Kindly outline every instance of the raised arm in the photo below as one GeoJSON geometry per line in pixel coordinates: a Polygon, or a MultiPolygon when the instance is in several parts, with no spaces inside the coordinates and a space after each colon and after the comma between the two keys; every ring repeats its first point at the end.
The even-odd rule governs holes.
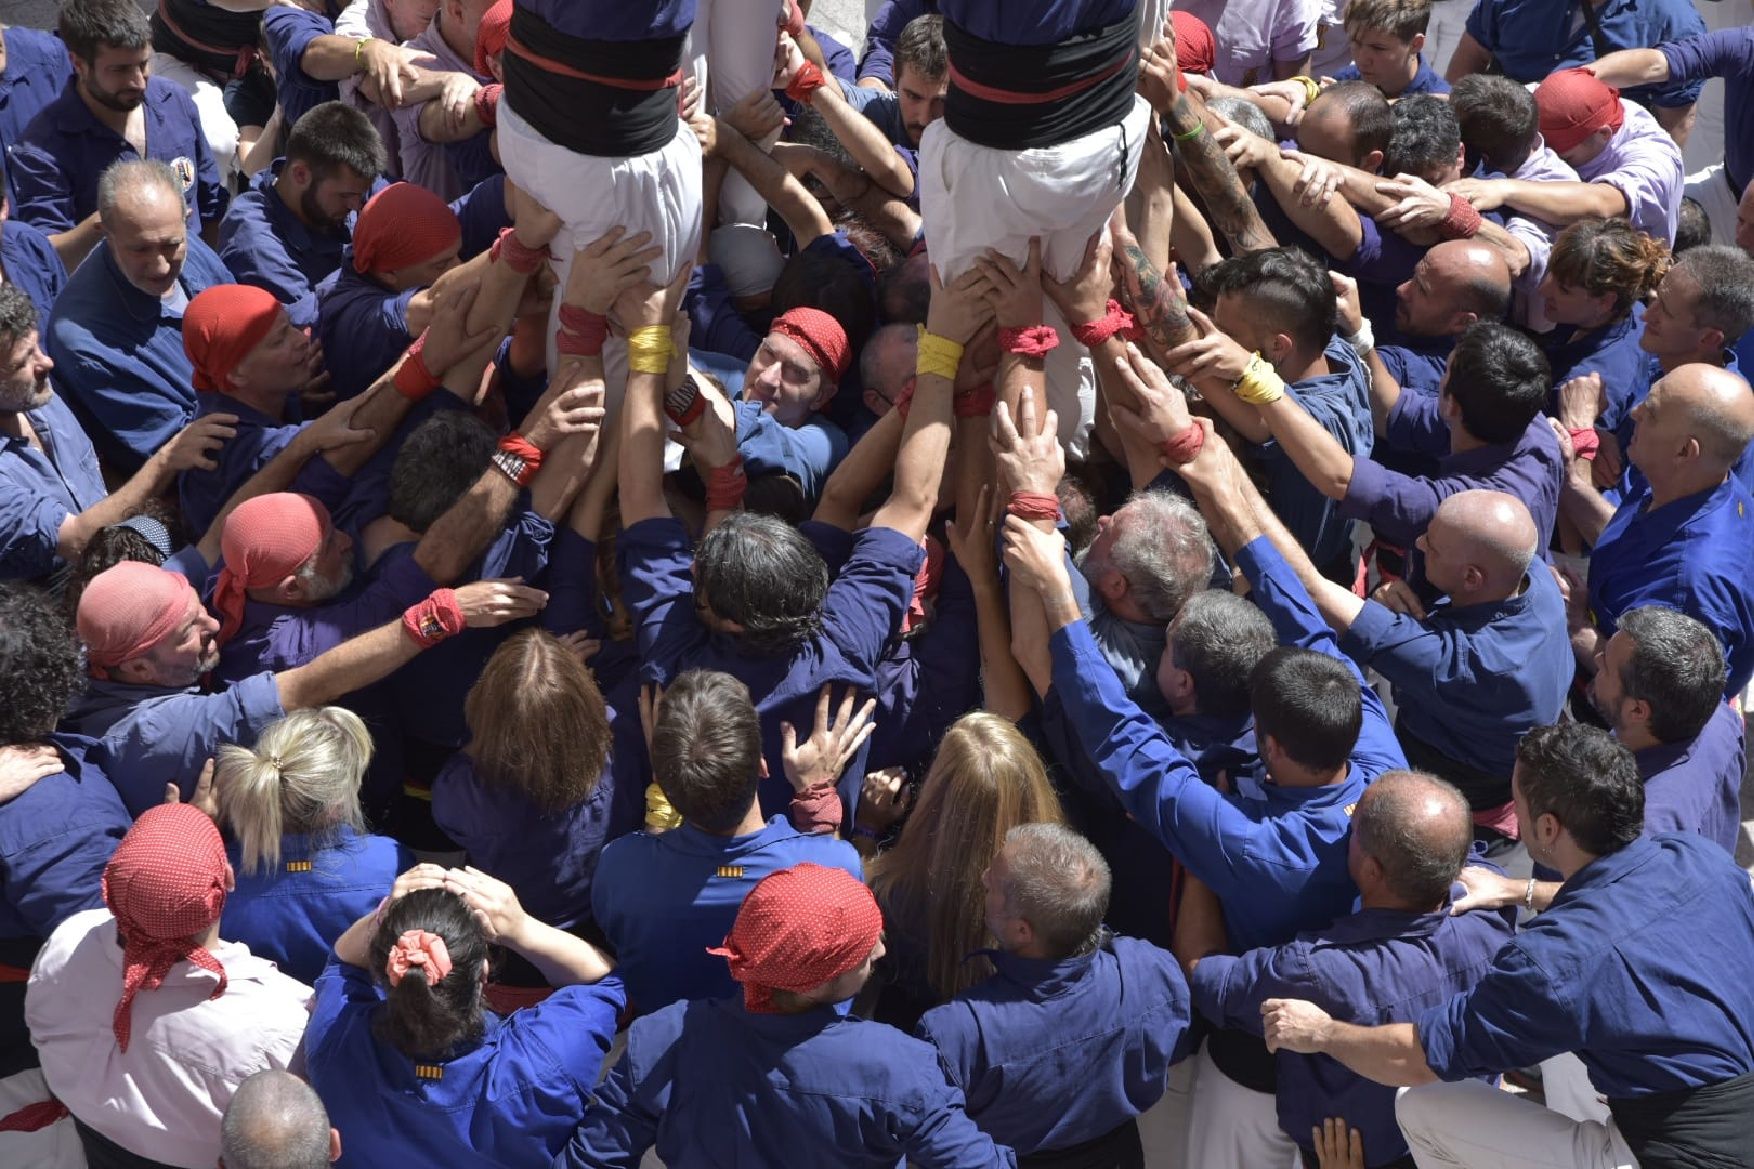
{"type": "Polygon", "coordinates": [[[1284,155],[1277,144],[1262,138],[1239,126],[1226,124],[1215,133],[1214,140],[1224,148],[1231,163],[1241,170],[1253,170],[1265,184],[1288,218],[1299,228],[1309,235],[1329,254],[1340,259],[1349,259],[1356,253],[1362,238],[1362,228],[1357,210],[1342,197],[1313,201],[1302,198],[1301,189],[1304,167],[1296,158],[1284,155]]]}
{"type": "Polygon", "coordinates": [[[873,121],[852,105],[841,88],[842,83],[812,64],[808,69],[798,44],[782,33],[779,52],[785,55],[775,78],[775,87],[799,96],[818,113],[847,153],[874,182],[895,196],[905,198],[913,194],[915,185],[912,172],[895,147],[873,121]]]}
{"type": "Polygon", "coordinates": [[[213,470],[217,464],[210,456],[235,434],[236,415],[210,414],[196,419],[181,429],[170,442],[153,453],[137,473],[108,496],[80,513],[66,515],[57,529],[56,554],[69,564],[77,560],[90,540],[104,528],[137,514],[150,500],[167,490],[182,471],[193,469],[213,470]]]}
{"type": "Polygon", "coordinates": [[[1414,1023],[1397,1023],[1371,1027],[1339,1022],[1311,1002],[1292,999],[1268,999],[1261,1008],[1268,1049],[1329,1055],[1362,1077],[1390,1086],[1416,1086],[1436,1082],[1414,1023]]]}
{"type": "Polygon", "coordinates": [[[833,234],[833,224],[819,202],[787,168],[756,146],[755,141],[783,125],[784,114],[770,93],[763,92],[751,95],[720,119],[699,118],[692,124],[708,159],[721,159],[739,173],[784,220],[801,248],[823,235],[833,234]]]}

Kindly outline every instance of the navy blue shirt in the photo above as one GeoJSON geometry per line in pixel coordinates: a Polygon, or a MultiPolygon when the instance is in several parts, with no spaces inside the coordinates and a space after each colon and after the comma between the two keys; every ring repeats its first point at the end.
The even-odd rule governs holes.
{"type": "Polygon", "coordinates": [[[221,935],[230,941],[247,943],[252,953],[274,961],[284,973],[305,983],[314,983],[328,963],[336,939],[357,921],[374,910],[402,872],[417,862],[408,850],[390,837],[361,834],[345,824],[326,836],[288,834],[281,839],[279,863],[268,871],[246,872],[238,842],[228,841],[227,854],[235,874],[236,886],[226,899],[220,923],[221,935]]]}
{"type": "Polygon", "coordinates": [[[1735,856],[1741,820],[1740,792],[1745,766],[1745,729],[1743,715],[1728,703],[1721,704],[1699,734],[1688,742],[1650,746],[1634,753],[1645,788],[1645,827],[1647,833],[1694,833],[1720,844],[1731,857],[1735,856]]]}
{"type": "Polygon", "coordinates": [[[1129,812],[1216,894],[1224,908],[1230,940],[1240,950],[1289,941],[1298,931],[1317,927],[1347,912],[1357,897],[1346,859],[1351,810],[1370,778],[1407,764],[1380,702],[1344,656],[1290,567],[1264,537],[1241,549],[1237,559],[1282,642],[1326,653],[1347,664],[1359,683],[1364,722],[1346,779],[1320,787],[1284,787],[1260,775],[1231,776],[1237,790],[1223,795],[1202,781],[1197,769],[1127,697],[1082,620],[1062,628],[1050,637],[1054,685],[1088,755],[1129,812]]]}
{"type": "Polygon", "coordinates": [[[1429,1066],[1446,1081],[1497,1073],[1571,1051],[1581,1059],[1596,1090],[1612,1100],[1714,1084],[1754,1071],[1754,899],[1747,875],[1719,847],[1694,835],[1676,834],[1642,838],[1585,866],[1566,881],[1553,901],[1504,947],[1477,986],[1424,1013],[1417,1028],[1429,1066]]]}
{"type": "MultiPolygon", "coordinates": [[[[1505,74],[1522,84],[1538,82],[1554,71],[1593,62],[1598,55],[1587,23],[1580,19],[1575,0],[1480,0],[1467,18],[1466,31],[1492,55],[1505,74]]],[[[1603,39],[1611,50],[1642,48],[1706,32],[1703,20],[1687,0],[1607,0],[1595,11],[1603,39]]],[[[1703,81],[1671,79],[1666,85],[1637,87],[1623,92],[1627,99],[1667,107],[1687,106],[1697,101],[1703,81]]]]}
{"type": "Polygon", "coordinates": [[[395,292],[354,269],[350,247],[344,251],[340,265],[316,286],[317,314],[315,336],[323,345],[326,365],[330,372],[332,389],[343,399],[354,397],[368,388],[399,359],[413,339],[408,326],[408,308],[418,289],[395,292]]]}
{"type": "MultiPolygon", "coordinates": [[[[1447,905],[1435,913],[1422,913],[1386,908],[1363,908],[1281,946],[1253,950],[1240,956],[1213,955],[1200,960],[1189,977],[1194,1003],[1202,1014],[1221,1026],[1263,1036],[1261,1003],[1274,998],[1310,1000],[1340,1021],[1365,1026],[1411,1021],[1477,983],[1514,932],[1514,910],[1476,911],[1453,917],[1447,905]]],[[[1368,1165],[1387,1165],[1409,1152],[1395,1117],[1396,1090],[1357,1075],[1331,1056],[1277,1052],[1279,1127],[1303,1149],[1304,1164],[1316,1163],[1308,1134],[1328,1117],[1339,1116],[1361,1132],[1368,1165]]]]}
{"type": "Polygon", "coordinates": [[[1391,681],[1398,710],[1398,728],[1452,759],[1503,780],[1502,796],[1487,807],[1510,800],[1509,786],[1518,740],[1530,729],[1559,721],[1576,665],[1566,628],[1564,603],[1549,569],[1537,561],[1526,575],[1522,592],[1499,603],[1462,606],[1445,601],[1430,608],[1422,621],[1368,600],[1340,641],[1341,647],[1391,681]]]}
{"type": "MultiPolygon", "coordinates": [[[[100,175],[114,162],[141,158],[127,140],[96,119],[80,98],[75,80],[69,77],[60,96],[26,126],[21,143],[12,149],[9,168],[17,198],[13,213],[51,235],[73,229],[96,211],[100,175]]],[[[146,157],[169,164],[182,181],[192,234],[206,224],[218,222],[230,199],[200,126],[193,100],[185,89],[160,77],[150,77],[143,106],[146,122],[146,157]]]]}
{"type": "Polygon", "coordinates": [[[281,108],[283,124],[289,131],[304,114],[321,103],[340,99],[340,88],[337,82],[317,80],[306,73],[302,66],[302,57],[313,41],[321,36],[334,34],[334,25],[327,17],[300,7],[288,6],[271,6],[262,15],[262,33],[274,70],[278,103],[281,108]]]}
{"type": "MultiPolygon", "coordinates": [[[[81,421],[106,467],[130,475],[194,417],[196,402],[192,366],[182,343],[181,311],[133,286],[121,273],[105,241],[73,273],[47,326],[45,348],[55,363],[54,382],[81,421]]],[[[191,232],[179,284],[183,296],[190,300],[209,287],[234,282],[217,255],[191,232]]]]}
{"type": "MultiPolygon", "coordinates": [[[[1417,56],[1418,66],[1414,77],[1398,94],[1390,95],[1397,98],[1420,94],[1447,94],[1452,89],[1447,81],[1427,64],[1421,52],[1417,56]]],[[[1343,68],[1333,75],[1335,82],[1362,80],[1362,74],[1354,63],[1343,68]]]]}
{"type": "Polygon", "coordinates": [[[45,233],[26,223],[9,219],[0,222],[0,272],[5,282],[18,286],[30,299],[36,311],[39,332],[49,319],[54,305],[67,281],[67,271],[45,233]]]}
{"type": "Polygon", "coordinates": [[[734,1164],[741,1169],[792,1169],[803,1165],[890,1169],[902,1160],[919,1169],[994,1169],[1016,1165],[1011,1150],[999,1147],[968,1118],[962,1093],[945,1082],[933,1047],[887,1026],[843,1015],[827,1006],[796,1014],[748,1012],[739,998],[678,1003],[632,1023],[626,1052],[603,1083],[554,1169],[635,1168],[649,1148],[668,1166],[734,1164]]]}
{"type": "Polygon", "coordinates": [[[23,438],[0,434],[0,578],[36,579],[47,575],[63,565],[58,550],[60,527],[65,521],[102,501],[107,494],[95,452],[78,423],[58,395],[52,395],[42,407],[24,413],[42,446],[40,450],[23,438]]]}
{"type": "Polygon", "coordinates": [[[73,74],[67,48],[52,32],[11,25],[3,30],[5,53],[4,71],[0,73],[0,170],[7,171],[5,188],[0,194],[9,195],[15,207],[17,196],[13,189],[10,168],[4,165],[7,153],[23,139],[24,130],[35,117],[58,97],[73,74]]]}
{"type": "Polygon", "coordinates": [[[214,469],[190,468],[178,476],[178,489],[181,512],[189,531],[198,536],[206,531],[238,488],[289,445],[302,428],[302,423],[275,419],[233,396],[215,391],[199,391],[196,395],[196,418],[220,412],[237,416],[236,434],[210,456],[216,465],[214,469]]]}
{"type": "Polygon", "coordinates": [[[43,778],[13,799],[0,804],[0,939],[46,939],[61,922],[74,913],[104,905],[100,881],[105,867],[132,821],[104,770],[88,755],[97,744],[76,734],[49,735],[66,769],[43,778]]]}
{"type": "Polygon", "coordinates": [[[1675,608],[1704,623],[1723,643],[1729,668],[1725,695],[1740,694],[1754,674],[1754,495],[1732,474],[1718,487],[1652,509],[1649,483],[1640,484],[1622,503],[1597,541],[1588,572],[1589,601],[1595,621],[1604,636],[1612,636],[1620,614],[1638,605],[1657,604],[1675,608]]]}
{"type": "MultiPolygon", "coordinates": [[[[1356,460],[1366,459],[1373,449],[1374,435],[1369,393],[1369,376],[1350,345],[1337,338],[1331,340],[1324,354],[1334,372],[1288,384],[1285,391],[1356,460]]],[[[1351,540],[1351,518],[1342,514],[1339,503],[1318,490],[1273,439],[1258,448],[1269,480],[1263,493],[1276,514],[1320,568],[1346,552],[1351,540]]]]}
{"type": "MultiPolygon", "coordinates": [[[[349,228],[333,233],[313,230],[302,222],[273,187],[287,161],[283,158],[251,178],[249,190],[234,199],[219,226],[219,255],[239,282],[268,290],[284,305],[294,325],[304,329],[316,325],[318,317],[316,287],[340,267],[344,250],[350,242],[349,228]]],[[[301,9],[285,8],[270,11],[296,13],[301,9]]]]}
{"type": "Polygon", "coordinates": [[[1553,377],[1547,412],[1558,416],[1558,388],[1568,380],[1594,373],[1600,376],[1606,401],[1595,425],[1610,432],[1620,430],[1634,404],[1634,390],[1646,375],[1649,356],[1640,346],[1645,312],[1643,304],[1634,304],[1628,314],[1594,330],[1580,331],[1561,326],[1537,338],[1548,359],[1553,377]]]}
{"type": "Polygon", "coordinates": [[[922,1016],[916,1034],[935,1045],[949,1082],[964,1092],[968,1113],[994,1140],[1023,1154],[1066,1148],[1097,1139],[1151,1108],[1163,1095],[1170,1066],[1188,1054],[1189,987],[1173,955],[1148,943],[1125,937],[1109,937],[1093,952],[1060,960],[1023,958],[1003,951],[985,951],[996,973],[922,1016]]]}
{"type": "Polygon", "coordinates": [[[861,861],[851,845],[832,836],[798,832],[784,816],[776,816],[759,831],[741,836],[714,836],[685,824],[658,835],[640,831],[610,842],[602,852],[591,888],[592,914],[615,956],[635,1010],[648,1014],[686,998],[715,998],[733,993],[736,988],[724,959],[705,953],[726,937],[745,898],[763,876],[805,862],[837,868],[863,880],[861,861]]]}

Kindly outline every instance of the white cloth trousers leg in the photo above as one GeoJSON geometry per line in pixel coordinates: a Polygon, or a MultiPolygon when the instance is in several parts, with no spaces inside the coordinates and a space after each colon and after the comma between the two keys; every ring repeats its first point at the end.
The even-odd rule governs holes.
{"type": "MultiPolygon", "coordinates": [[[[72,1117],[66,1117],[34,1132],[0,1132],[0,1165],[24,1169],[86,1169],[86,1159],[72,1117]]],[[[0,1080],[0,1117],[8,1116],[19,1109],[52,1099],[52,1095],[40,1070],[33,1067],[0,1080]]]]}
{"type": "MultiPolygon", "coordinates": [[[[770,89],[782,0],[699,0],[685,57],[701,90],[703,109],[722,115],[751,93],[770,89]]],[[[719,192],[718,225],[735,223],[766,226],[768,206],[750,183],[734,170],[727,173],[719,192]]],[[[777,133],[758,144],[766,151],[778,137],[777,133]]]]}
{"type": "Polygon", "coordinates": [[[1197,1062],[1191,1056],[1169,1068],[1165,1093],[1158,1103],[1138,1117],[1138,1122],[1145,1164],[1153,1169],[1191,1169],[1187,1156],[1187,1133],[1192,1107],[1192,1092],[1197,1062]]]}
{"type": "Polygon", "coordinates": [[[1613,1122],[1574,1121],[1541,1105],[1471,1079],[1454,1083],[1436,1083],[1400,1092],[1397,1099],[1397,1119],[1420,1169],[1637,1169],[1637,1162],[1613,1122]]]}
{"type": "Polygon", "coordinates": [[[189,92],[195,104],[202,132],[213,154],[221,181],[229,188],[238,170],[238,156],[239,128],[225,108],[223,88],[184,61],[163,53],[156,53],[151,60],[150,71],[152,75],[168,80],[189,92]]]}
{"type": "MultiPolygon", "coordinates": [[[[551,246],[560,290],[566,286],[574,253],[619,225],[632,235],[646,230],[665,254],[654,266],[654,275],[667,281],[693,262],[701,240],[701,157],[698,143],[688,126],[679,123],[675,137],[659,150],[626,159],[583,155],[548,141],[506,104],[502,104],[497,127],[501,158],[509,178],[563,220],[564,229],[551,246]]],[[[625,361],[614,362],[605,348],[609,400],[617,403],[625,386],[625,361]]],[[[554,341],[561,299],[557,294],[550,322],[548,357],[549,369],[558,368],[554,341]]]]}
{"type": "MultiPolygon", "coordinates": [[[[1106,230],[1107,220],[1134,183],[1150,115],[1149,105],[1137,96],[1124,122],[1055,147],[1010,151],[977,145],[955,134],[942,119],[930,125],[923,136],[919,157],[921,210],[931,257],[945,281],[956,278],[985,250],[995,248],[1019,264],[1027,258],[1030,237],[1042,238],[1044,268],[1062,280],[1077,269],[1091,235],[1106,230]]],[[[1073,340],[1050,304],[1046,322],[1061,330],[1061,344],[1048,355],[1046,366],[1049,403],[1059,412],[1061,438],[1076,456],[1085,452],[1094,415],[1095,379],[1087,350],[1073,340]]]]}
{"type": "Polygon", "coordinates": [[[1543,1061],[1540,1066],[1543,1098],[1547,1108],[1572,1120],[1608,1123],[1612,1118],[1604,1098],[1599,1094],[1590,1080],[1586,1068],[1574,1054],[1565,1053],[1543,1061]]]}
{"type": "Polygon", "coordinates": [[[1296,1169],[1300,1160],[1296,1144],[1279,1127],[1275,1095],[1245,1088],[1222,1073],[1203,1047],[1199,1055],[1192,1093],[1186,1164],[1194,1169],[1296,1169]]]}

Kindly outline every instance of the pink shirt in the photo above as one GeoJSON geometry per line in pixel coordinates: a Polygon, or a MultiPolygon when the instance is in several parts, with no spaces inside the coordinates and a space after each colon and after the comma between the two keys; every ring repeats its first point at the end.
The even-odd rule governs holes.
{"type": "Polygon", "coordinates": [[[1200,17],[1212,30],[1218,47],[1213,76],[1226,85],[1241,86],[1273,80],[1273,60],[1298,60],[1315,48],[1319,40],[1318,5],[1308,0],[1175,0],[1171,7],[1200,17]]]}
{"type": "Polygon", "coordinates": [[[286,1068],[300,1042],[307,1018],[311,989],[284,974],[240,943],[221,943],[212,951],[227,973],[227,989],[218,999],[209,999],[218,976],[185,961],[174,965],[159,988],[141,991],[133,1001],[130,1049],[121,1053],[113,1032],[113,1012],[122,995],[123,967],[115,920],[107,909],[93,909],[69,917],[53,933],[35,960],[26,991],[25,1016],[49,1088],[81,1122],[141,1157],[186,1169],[214,1169],[220,1154],[220,1120],[232,1095],[244,1079],[260,1070],[286,1068]]]}
{"type": "Polygon", "coordinates": [[[1621,98],[1625,122],[1596,158],[1576,168],[1582,181],[1607,183],[1622,193],[1628,205],[1628,217],[1639,230],[1672,245],[1685,181],[1685,168],[1682,153],[1654,116],[1639,105],[1621,98]]]}

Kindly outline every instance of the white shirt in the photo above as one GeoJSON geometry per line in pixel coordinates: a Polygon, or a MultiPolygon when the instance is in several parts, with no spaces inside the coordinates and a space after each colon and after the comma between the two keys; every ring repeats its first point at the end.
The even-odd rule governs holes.
{"type": "Polygon", "coordinates": [[[238,943],[220,943],[212,952],[226,971],[228,987],[218,999],[209,999],[218,976],[185,960],[174,965],[160,988],[138,992],[133,1002],[129,1049],[123,1054],[113,1032],[113,1015],[123,987],[123,956],[113,915],[101,908],[74,914],[55,930],[35,960],[26,990],[25,1017],[49,1087],[79,1121],[139,1156],[186,1169],[212,1169],[219,1161],[221,1116],[233,1093],[245,1078],[267,1068],[285,1069],[301,1041],[312,991],[238,943]]]}

